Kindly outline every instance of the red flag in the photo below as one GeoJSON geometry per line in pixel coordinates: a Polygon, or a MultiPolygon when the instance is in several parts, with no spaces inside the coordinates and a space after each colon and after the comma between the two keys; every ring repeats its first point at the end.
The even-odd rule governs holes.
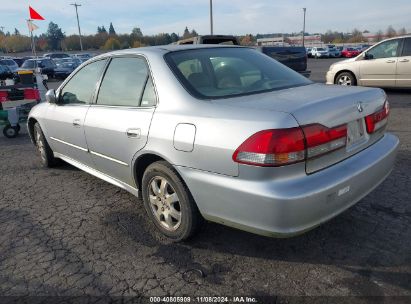
{"type": "Polygon", "coordinates": [[[30,6],[29,7],[30,19],[37,20],[44,20],[44,18],[30,6]]]}

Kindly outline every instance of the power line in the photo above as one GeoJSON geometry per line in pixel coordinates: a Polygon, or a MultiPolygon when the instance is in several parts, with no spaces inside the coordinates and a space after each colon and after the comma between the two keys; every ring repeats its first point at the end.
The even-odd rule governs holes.
{"type": "Polygon", "coordinates": [[[81,4],[73,3],[71,4],[69,4],[75,7],[76,14],[78,27],[79,36],[80,42],[80,46],[82,52],[83,50],[82,40],[81,33],[79,20],[78,11],[78,7],[82,5],[81,4]]]}

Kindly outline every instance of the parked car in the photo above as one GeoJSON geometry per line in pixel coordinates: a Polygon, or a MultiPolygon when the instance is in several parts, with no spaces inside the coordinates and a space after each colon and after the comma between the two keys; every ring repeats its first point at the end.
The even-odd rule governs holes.
{"type": "Polygon", "coordinates": [[[43,57],[52,59],[65,58],[70,58],[70,55],[69,55],[65,53],[47,53],[43,55],[43,57]]]}
{"type": "Polygon", "coordinates": [[[17,72],[17,71],[19,67],[18,65],[14,60],[10,59],[0,59],[0,65],[4,65],[8,66],[8,67],[13,73],[17,72]]]}
{"type": "Polygon", "coordinates": [[[54,70],[56,66],[52,60],[48,58],[43,58],[39,59],[32,59],[26,60],[18,70],[31,70],[35,71],[36,67],[41,68],[42,73],[46,75],[50,78],[54,78],[54,70]]]}
{"type": "Polygon", "coordinates": [[[18,66],[19,67],[23,64],[26,59],[24,59],[21,57],[13,57],[12,59],[18,66]]]}
{"type": "Polygon", "coordinates": [[[358,85],[365,86],[388,87],[400,87],[411,88],[411,36],[405,36],[385,40],[373,46],[355,58],[348,59],[331,65],[326,76],[327,84],[336,84],[349,86],[358,85]]]}
{"type": "Polygon", "coordinates": [[[87,60],[93,57],[91,54],[87,53],[82,53],[78,54],[75,54],[71,57],[76,58],[77,58],[81,60],[87,60]]]}
{"type": "Polygon", "coordinates": [[[307,57],[312,57],[311,50],[312,52],[312,48],[311,47],[307,47],[306,49],[307,57]]]}
{"type": "Polygon", "coordinates": [[[341,57],[341,53],[335,46],[333,47],[327,47],[326,51],[327,50],[329,54],[329,57],[337,58],[341,57]]]}
{"type": "Polygon", "coordinates": [[[10,78],[14,78],[15,75],[10,69],[7,65],[4,65],[0,64],[0,80],[4,80],[10,78]]]}
{"type": "Polygon", "coordinates": [[[327,49],[319,47],[313,47],[311,53],[312,57],[319,58],[329,58],[329,51],[328,53],[327,49]]]}
{"type": "Polygon", "coordinates": [[[74,70],[77,66],[74,66],[74,63],[71,61],[67,61],[72,59],[70,59],[66,60],[65,58],[63,59],[57,59],[53,60],[56,66],[54,69],[54,78],[60,79],[64,79],[70,75],[74,70]]]}
{"type": "Polygon", "coordinates": [[[298,47],[292,46],[288,47],[272,46],[263,46],[257,48],[258,50],[294,70],[307,77],[307,79],[310,75],[311,71],[307,70],[307,55],[305,47],[298,47]]]}
{"type": "Polygon", "coordinates": [[[341,56],[347,58],[355,57],[359,55],[360,53],[361,52],[357,49],[352,47],[345,47],[341,52],[341,56]]]}
{"type": "Polygon", "coordinates": [[[385,131],[389,110],[385,93],[380,89],[331,86],[316,84],[273,59],[251,48],[222,46],[183,46],[169,45],[110,52],[93,58],[64,81],[56,91],[50,90],[46,95],[47,102],[37,105],[30,113],[28,123],[29,133],[38,150],[42,164],[46,167],[56,165],[57,159],[62,159],[79,168],[142,198],[149,217],[160,232],[172,241],[180,241],[193,235],[204,219],[265,235],[286,237],[305,232],[334,217],[359,201],[386,178],[392,170],[399,143],[397,137],[385,131]]]}

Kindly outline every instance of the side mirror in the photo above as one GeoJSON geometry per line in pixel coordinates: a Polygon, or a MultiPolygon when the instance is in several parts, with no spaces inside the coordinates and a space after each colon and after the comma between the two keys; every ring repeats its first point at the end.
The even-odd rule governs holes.
{"type": "Polygon", "coordinates": [[[57,103],[57,99],[56,94],[54,89],[49,89],[51,90],[48,90],[45,96],[48,103],[55,104],[57,103]]]}
{"type": "Polygon", "coordinates": [[[368,53],[369,52],[364,52],[364,55],[363,56],[365,60],[373,59],[374,58],[373,55],[368,53]]]}

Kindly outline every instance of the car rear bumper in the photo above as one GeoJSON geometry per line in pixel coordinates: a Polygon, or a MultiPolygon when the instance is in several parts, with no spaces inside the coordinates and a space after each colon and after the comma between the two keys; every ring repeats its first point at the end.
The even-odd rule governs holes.
{"type": "Polygon", "coordinates": [[[203,216],[209,220],[258,234],[275,237],[288,237],[299,234],[309,230],[334,217],[353,205],[365,196],[381,183],[392,171],[399,142],[397,137],[387,133],[378,142],[351,157],[330,167],[310,175],[300,174],[293,177],[281,178],[282,177],[260,180],[249,180],[238,177],[232,177],[220,175],[185,167],[176,167],[188,186],[203,216]]]}

